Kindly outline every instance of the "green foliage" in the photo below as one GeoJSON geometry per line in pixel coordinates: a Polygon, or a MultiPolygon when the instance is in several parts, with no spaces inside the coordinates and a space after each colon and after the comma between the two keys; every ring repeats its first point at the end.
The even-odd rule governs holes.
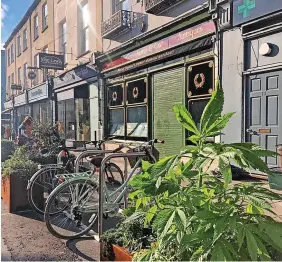
{"type": "Polygon", "coordinates": [[[25,148],[26,147],[19,147],[9,159],[2,163],[2,176],[10,176],[12,173],[21,176],[25,178],[29,178],[37,171],[38,165],[38,164],[30,160],[29,157],[28,153],[25,148]]]}
{"type": "Polygon", "coordinates": [[[255,169],[269,174],[268,166],[260,158],[276,156],[274,152],[267,151],[257,145],[250,143],[217,144],[206,142],[208,137],[218,135],[227,124],[233,113],[222,115],[224,99],[223,90],[217,82],[217,87],[203,113],[199,130],[197,129],[194,121],[183,105],[175,105],[174,110],[178,120],[191,134],[190,139],[196,145],[187,147],[178,155],[167,157],[152,165],[143,161],[142,174],[134,177],[130,183],[134,190],[129,196],[135,207],[135,212],[127,219],[134,222],[141,214],[145,217],[144,226],[152,226],[153,232],[158,236],[155,245],[135,253],[134,260],[141,261],[194,261],[198,260],[215,261],[238,261],[259,260],[263,261],[278,259],[282,252],[282,247],[277,243],[282,243],[282,225],[268,215],[273,213],[271,203],[275,200],[282,200],[282,196],[265,188],[264,184],[256,183],[247,183],[231,184],[232,176],[230,162],[234,161],[246,171],[255,169]],[[216,165],[223,175],[223,179],[219,179],[213,176],[210,168],[216,165]],[[184,163],[183,157],[190,159],[184,163]]]}
{"type": "Polygon", "coordinates": [[[13,153],[15,150],[14,144],[13,142],[6,139],[1,139],[1,162],[3,162],[7,160],[13,153]]]}
{"type": "Polygon", "coordinates": [[[140,250],[144,248],[149,248],[154,241],[156,240],[155,237],[152,233],[152,229],[149,227],[144,228],[144,222],[145,220],[143,215],[139,216],[135,216],[133,220],[126,220],[123,217],[123,221],[116,226],[116,228],[106,231],[102,237],[103,249],[102,253],[104,257],[112,261],[116,258],[115,257],[113,252],[112,245],[118,245],[122,247],[127,248],[129,252],[135,252],[140,250]]]}
{"type": "Polygon", "coordinates": [[[34,139],[39,147],[48,147],[52,146],[54,141],[56,141],[56,137],[54,135],[52,130],[53,126],[51,122],[47,122],[33,121],[32,126],[32,134],[31,134],[34,139]]]}

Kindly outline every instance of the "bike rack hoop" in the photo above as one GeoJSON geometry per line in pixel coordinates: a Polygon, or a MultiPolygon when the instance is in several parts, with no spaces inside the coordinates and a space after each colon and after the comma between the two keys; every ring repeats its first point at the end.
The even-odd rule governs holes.
{"type": "Polygon", "coordinates": [[[105,165],[110,159],[117,158],[122,158],[126,159],[129,157],[144,157],[147,155],[146,152],[134,152],[130,153],[112,153],[107,156],[104,157],[101,163],[101,165],[99,171],[99,189],[100,187],[99,194],[99,202],[98,221],[98,239],[97,239],[99,242],[103,233],[103,200],[104,202],[103,195],[103,190],[101,190],[104,184],[104,177],[103,172],[105,165]]]}
{"type": "Polygon", "coordinates": [[[77,156],[77,157],[74,164],[75,169],[75,173],[79,173],[79,162],[82,158],[90,155],[101,154],[112,153],[113,150],[87,150],[82,152],[77,156]]]}

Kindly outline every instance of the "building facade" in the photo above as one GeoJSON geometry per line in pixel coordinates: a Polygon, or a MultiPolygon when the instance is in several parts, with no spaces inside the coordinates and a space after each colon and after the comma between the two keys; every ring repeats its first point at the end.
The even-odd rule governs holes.
{"type": "Polygon", "coordinates": [[[178,152],[186,143],[188,135],[176,119],[173,110],[174,103],[184,103],[198,124],[204,107],[207,103],[214,89],[215,77],[217,73],[217,60],[215,56],[216,52],[213,41],[216,31],[215,25],[210,14],[207,2],[198,0],[184,1],[112,1],[104,0],[103,5],[103,20],[102,24],[103,54],[98,58],[104,79],[104,127],[105,135],[113,135],[124,140],[145,141],[152,138],[164,139],[166,143],[158,147],[160,156],[170,155],[178,152]]]}
{"type": "MultiPolygon", "coordinates": [[[[231,120],[224,133],[221,139],[225,142],[252,142],[257,144],[268,150],[277,151],[277,145],[282,143],[282,116],[281,112],[282,98],[282,30],[281,26],[282,16],[282,8],[281,1],[277,0],[270,1],[266,4],[263,0],[248,1],[242,0],[237,0],[233,1],[224,1],[215,8],[217,14],[219,27],[221,26],[220,41],[219,45],[223,46],[220,53],[222,62],[221,69],[222,83],[225,93],[225,100],[233,103],[225,103],[224,108],[224,112],[237,112],[231,120]],[[226,13],[230,13],[228,21],[224,20],[220,20],[226,13]]],[[[269,158],[264,159],[270,168],[279,166],[279,162],[278,158],[269,158]]]]}
{"type": "MultiPolygon", "coordinates": [[[[101,5],[100,1],[52,0],[35,0],[32,4],[5,44],[6,51],[7,55],[6,59],[7,69],[6,85],[7,101],[14,101],[6,104],[8,106],[12,105],[11,113],[13,125],[15,132],[25,116],[30,115],[36,120],[53,122],[58,121],[60,125],[63,138],[68,138],[74,140],[88,139],[90,135],[91,124],[96,129],[98,125],[93,120],[90,125],[90,105],[89,98],[90,96],[89,85],[85,86],[79,91],[81,100],[66,101],[64,95],[59,94],[62,90],[66,91],[71,81],[60,83],[60,79],[64,79],[65,75],[69,76],[69,72],[79,72],[71,69],[90,63],[93,53],[101,50],[100,31],[101,13],[96,11],[101,9],[101,5]],[[54,55],[61,55],[61,59],[64,60],[63,70],[47,69],[39,68],[39,53],[46,53],[54,55]],[[67,132],[72,135],[65,136],[67,130],[73,129],[73,125],[81,128],[75,128],[74,132],[67,132]],[[84,134],[82,130],[87,130],[84,134]],[[59,101],[55,100],[59,97],[59,101]],[[64,113],[67,111],[72,113],[64,113]],[[71,118],[67,117],[69,114],[71,118]]],[[[94,111],[99,111],[96,107],[94,111]]]]}

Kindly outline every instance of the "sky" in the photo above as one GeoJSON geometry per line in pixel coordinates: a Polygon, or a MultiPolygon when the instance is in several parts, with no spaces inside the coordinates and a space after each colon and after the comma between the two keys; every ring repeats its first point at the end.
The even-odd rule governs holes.
{"type": "Polygon", "coordinates": [[[17,24],[18,24],[25,13],[34,0],[1,0],[1,47],[3,47],[3,45],[10,35],[17,24]]]}

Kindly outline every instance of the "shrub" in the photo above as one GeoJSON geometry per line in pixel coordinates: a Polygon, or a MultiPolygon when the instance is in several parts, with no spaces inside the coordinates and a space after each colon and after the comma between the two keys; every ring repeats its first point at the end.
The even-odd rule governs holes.
{"type": "Polygon", "coordinates": [[[145,225],[152,224],[153,231],[157,236],[156,245],[135,254],[133,259],[140,261],[261,261],[278,259],[282,252],[282,223],[277,222],[269,214],[277,216],[272,209],[272,201],[282,200],[280,195],[269,190],[259,183],[248,183],[232,184],[232,175],[230,162],[234,162],[246,171],[257,170],[272,175],[262,157],[277,157],[276,153],[265,150],[256,144],[248,143],[234,143],[230,144],[216,143],[209,143],[207,138],[220,134],[227,124],[233,113],[221,115],[224,101],[223,90],[218,85],[203,113],[200,122],[200,128],[197,127],[190,114],[183,105],[175,105],[174,109],[177,119],[190,134],[189,139],[194,145],[187,146],[180,154],[167,157],[152,165],[147,162],[143,162],[141,175],[135,176],[131,181],[131,186],[136,190],[129,195],[135,202],[135,211],[132,216],[133,221],[139,215],[145,216],[145,225]],[[212,176],[210,167],[217,163],[219,170],[223,175],[222,180],[212,176]],[[189,160],[184,164],[181,160],[186,156],[189,160]],[[181,186],[183,179],[187,182],[185,186],[181,186]]]}
{"type": "Polygon", "coordinates": [[[6,160],[10,157],[8,156],[12,155],[15,150],[14,144],[13,142],[6,139],[1,139],[1,162],[7,161],[6,160]]]}
{"type": "Polygon", "coordinates": [[[11,174],[15,174],[20,176],[24,178],[29,178],[37,171],[38,165],[38,164],[34,162],[29,159],[29,155],[24,147],[19,147],[9,159],[2,163],[2,176],[10,176],[11,174]]]}
{"type": "Polygon", "coordinates": [[[34,162],[38,163],[42,165],[52,164],[56,164],[57,162],[57,155],[55,154],[45,154],[45,155],[38,153],[32,153],[29,155],[29,159],[34,162]]]}

